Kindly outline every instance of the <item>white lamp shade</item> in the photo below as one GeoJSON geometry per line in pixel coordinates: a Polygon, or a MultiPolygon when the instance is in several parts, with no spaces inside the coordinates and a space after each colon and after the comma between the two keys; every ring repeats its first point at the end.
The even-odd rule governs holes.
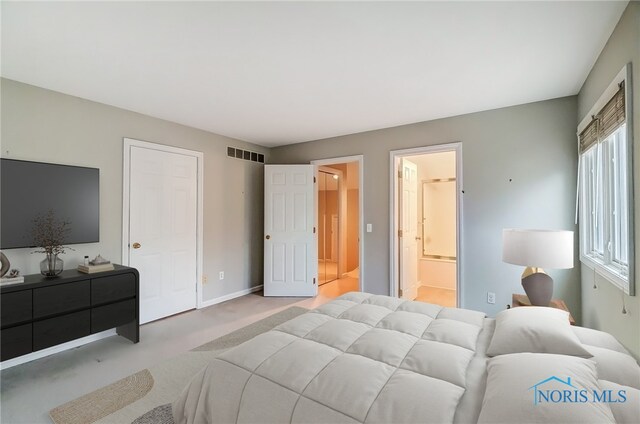
{"type": "Polygon", "coordinates": [[[556,269],[573,268],[574,260],[574,249],[573,245],[574,237],[572,231],[554,230],[508,229],[503,229],[503,253],[502,257],[503,261],[512,264],[533,267],[556,269]]]}

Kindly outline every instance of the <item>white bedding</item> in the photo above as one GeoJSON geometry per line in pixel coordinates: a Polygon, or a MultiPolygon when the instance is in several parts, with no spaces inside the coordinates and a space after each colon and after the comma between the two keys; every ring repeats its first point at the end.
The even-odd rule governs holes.
{"type": "MultiPolygon", "coordinates": [[[[485,317],[485,313],[361,293],[350,293],[283,324],[220,355],[196,376],[173,405],[175,423],[243,423],[247,422],[302,423],[476,423],[482,407],[487,379],[487,349],[495,328],[494,320],[485,317]]],[[[627,355],[617,341],[598,336],[593,330],[575,332],[580,339],[622,355],[627,355]]],[[[527,421],[520,417],[514,417],[514,421],[527,421]]],[[[605,361],[610,355],[599,354],[605,361]]],[[[616,377],[609,371],[608,380],[616,377]]],[[[601,369],[612,369],[610,363],[601,369]]]]}

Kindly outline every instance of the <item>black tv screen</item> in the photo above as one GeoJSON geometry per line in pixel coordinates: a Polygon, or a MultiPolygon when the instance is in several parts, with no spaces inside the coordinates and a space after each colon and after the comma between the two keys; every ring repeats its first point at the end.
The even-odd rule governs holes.
{"type": "Polygon", "coordinates": [[[4,249],[34,247],[32,237],[33,221],[36,216],[45,214],[52,209],[57,219],[69,222],[65,244],[91,243],[99,241],[99,169],[65,165],[6,159],[0,159],[0,248],[4,249]]]}

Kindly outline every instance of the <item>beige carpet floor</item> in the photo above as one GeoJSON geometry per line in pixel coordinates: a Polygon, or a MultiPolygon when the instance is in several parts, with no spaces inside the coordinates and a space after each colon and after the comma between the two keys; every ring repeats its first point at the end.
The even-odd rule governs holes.
{"type": "Polygon", "coordinates": [[[113,424],[129,423],[156,407],[173,402],[194,375],[218,355],[226,350],[269,330],[280,324],[308,311],[304,308],[293,306],[205,344],[171,359],[167,360],[140,372],[57,407],[50,411],[50,416],[55,424],[88,424],[92,423],[113,424]]]}

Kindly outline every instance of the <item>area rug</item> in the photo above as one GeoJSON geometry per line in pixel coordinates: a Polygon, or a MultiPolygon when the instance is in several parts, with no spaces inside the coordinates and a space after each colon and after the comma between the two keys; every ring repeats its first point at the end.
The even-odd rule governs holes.
{"type": "Polygon", "coordinates": [[[112,384],[57,407],[50,411],[51,420],[56,424],[131,423],[134,419],[136,423],[172,423],[170,404],[175,399],[193,376],[219,354],[308,311],[304,308],[293,306],[254,323],[204,344],[196,348],[118,381],[112,384]]]}

